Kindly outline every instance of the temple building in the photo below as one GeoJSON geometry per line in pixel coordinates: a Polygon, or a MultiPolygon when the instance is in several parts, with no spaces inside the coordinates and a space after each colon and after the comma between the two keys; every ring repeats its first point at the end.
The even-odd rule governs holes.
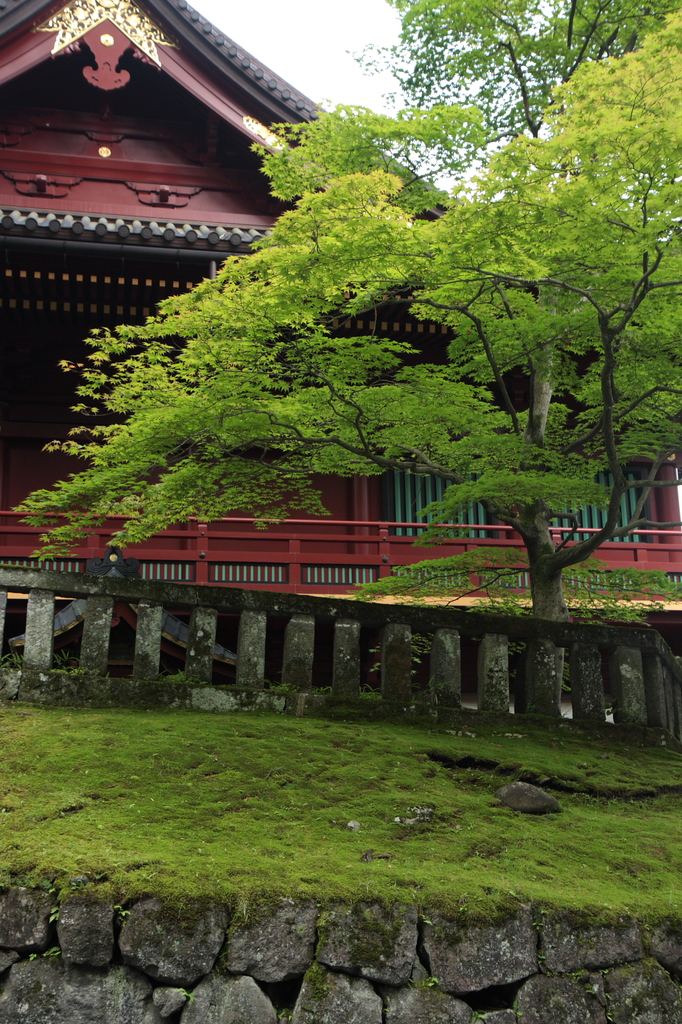
{"type": "MultiPolygon", "coordinates": [[[[85,362],[85,338],[94,327],[143,322],[162,298],[185,291],[214,273],[227,254],[248,252],[253,241],[268,232],[283,206],[271,196],[253,143],[267,144],[271,123],[304,121],[314,116],[314,103],[220,31],[183,0],[73,0],[65,5],[44,0],[0,0],[0,361],[0,560],[29,565],[39,532],[22,524],[13,509],[31,490],[47,486],[82,466],[66,456],[42,451],[48,441],[65,438],[79,419],[73,411],[76,376],[60,371],[59,361],[85,362]]],[[[306,517],[258,532],[248,518],[182,524],[132,549],[146,578],[230,584],[313,593],[343,593],[355,584],[389,574],[391,566],[422,560],[428,553],[412,545],[422,507],[442,494],[442,481],[395,473],[381,477],[321,480],[321,489],[331,518],[318,522],[306,517]]],[[[599,554],[612,566],[643,564],[682,577],[682,533],[675,531],[651,531],[603,546],[599,554]]],[[[438,324],[424,324],[399,311],[387,310],[380,323],[356,321],[343,330],[372,331],[417,342],[428,359],[444,360],[448,337],[438,324]]],[[[487,520],[482,508],[470,509],[468,534],[435,552],[451,555],[477,545],[521,545],[513,530],[487,520]]],[[[104,528],[55,568],[83,570],[87,559],[102,554],[112,529],[104,528]]],[[[655,491],[651,518],[667,521],[679,519],[675,488],[655,491]]],[[[673,609],[655,621],[670,642],[682,615],[673,609]]],[[[599,510],[586,510],[583,527],[597,529],[599,510]]],[[[669,479],[678,471],[672,462],[661,471],[669,479]]]]}

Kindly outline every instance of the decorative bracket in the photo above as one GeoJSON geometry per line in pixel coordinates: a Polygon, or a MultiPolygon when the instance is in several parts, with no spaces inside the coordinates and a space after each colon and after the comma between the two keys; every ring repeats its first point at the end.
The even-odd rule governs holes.
{"type": "Polygon", "coordinates": [[[67,195],[71,188],[82,181],[82,177],[73,177],[26,172],[18,172],[2,171],[3,176],[12,181],[17,192],[24,195],[46,198],[62,198],[67,195]]]}
{"type": "Polygon", "coordinates": [[[16,145],[21,141],[22,137],[33,132],[34,127],[31,123],[8,122],[0,124],[0,148],[10,147],[16,145]]]}
{"type": "Polygon", "coordinates": [[[125,183],[128,188],[136,192],[139,201],[145,205],[173,208],[183,207],[187,205],[190,198],[202,191],[201,187],[197,187],[173,185],[161,185],[126,181],[125,183]]]}
{"type": "Polygon", "coordinates": [[[97,30],[92,30],[83,37],[83,41],[91,50],[95,59],[95,67],[89,66],[83,67],[82,72],[87,81],[92,85],[103,90],[108,91],[123,87],[130,81],[130,73],[124,69],[117,70],[121,58],[127,49],[132,49],[129,39],[122,33],[116,30],[112,24],[103,23],[97,30]],[[103,27],[109,31],[100,31],[103,27]]]}

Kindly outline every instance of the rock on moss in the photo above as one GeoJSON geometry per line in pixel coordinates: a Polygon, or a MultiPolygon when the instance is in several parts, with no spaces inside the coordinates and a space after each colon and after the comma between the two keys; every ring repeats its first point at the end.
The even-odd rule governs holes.
{"type": "Polygon", "coordinates": [[[57,927],[59,943],[64,959],[69,962],[94,966],[105,966],[112,959],[114,942],[114,932],[113,928],[114,910],[113,904],[100,901],[90,901],[83,897],[76,897],[66,901],[60,909],[57,927]]]}
{"type": "Polygon", "coordinates": [[[544,955],[544,965],[549,972],[568,973],[585,968],[589,970],[601,969],[640,959],[643,954],[640,928],[634,918],[622,916],[614,925],[583,926],[571,920],[568,915],[559,913],[544,916],[541,934],[541,948],[544,955]]]}
{"type": "Polygon", "coordinates": [[[115,966],[109,971],[66,965],[59,956],[16,963],[10,970],[8,979],[0,996],[0,1024],[162,1024],[162,1019],[152,1000],[152,987],[148,979],[138,972],[126,966],[115,966]]]}
{"type": "Polygon", "coordinates": [[[9,947],[21,953],[27,953],[44,951],[48,947],[51,933],[50,919],[53,903],[52,898],[42,893],[37,893],[22,887],[8,890],[0,896],[0,946],[9,947]]]}
{"type": "Polygon", "coordinates": [[[682,977],[682,929],[678,923],[664,922],[652,931],[650,947],[652,956],[656,958],[663,967],[678,978],[682,977]]]}
{"type": "Polygon", "coordinates": [[[278,982],[291,979],[304,974],[313,962],[316,935],[317,907],[314,903],[297,904],[290,900],[282,900],[281,904],[275,911],[251,924],[236,927],[230,937],[226,965],[228,970],[235,973],[248,974],[263,982],[278,982]]]}
{"type": "Polygon", "coordinates": [[[555,797],[532,784],[516,781],[502,787],[496,791],[495,796],[506,806],[523,813],[540,815],[550,813],[559,813],[562,809],[555,797]]]}
{"type": "Polygon", "coordinates": [[[383,1014],[382,1002],[368,981],[326,971],[316,964],[306,975],[294,1009],[291,1024],[382,1024],[383,1014]]]}
{"type": "Polygon", "coordinates": [[[471,1008],[464,1002],[435,988],[420,988],[415,987],[398,989],[385,996],[387,1018],[391,1024],[471,1024],[473,1013],[471,1008]]]}
{"type": "Polygon", "coordinates": [[[679,985],[672,981],[666,972],[656,964],[649,963],[617,968],[606,975],[605,986],[609,1001],[610,1018],[614,1024],[682,1024],[682,991],[679,985]]]}
{"type": "Polygon", "coordinates": [[[607,1024],[605,1012],[593,995],[589,993],[577,982],[569,978],[551,977],[536,975],[524,983],[518,992],[517,1013],[524,1024],[607,1024]]]}
{"type": "Polygon", "coordinates": [[[322,916],[320,923],[321,941],[317,956],[319,961],[329,967],[367,978],[373,981],[396,986],[406,983],[410,977],[416,953],[417,939],[417,913],[415,907],[395,905],[388,909],[375,904],[362,903],[351,906],[335,905],[322,916]]]}
{"type": "Polygon", "coordinates": [[[483,1014],[479,1019],[482,1024],[517,1024],[517,1017],[515,1011],[511,1009],[502,1009],[483,1014]]]}
{"type": "Polygon", "coordinates": [[[488,926],[462,925],[444,918],[436,912],[425,914],[423,950],[429,962],[431,975],[438,978],[441,988],[452,993],[464,993],[520,980],[537,972],[537,940],[530,907],[522,907],[515,915],[500,923],[488,926]]]}
{"type": "Polygon", "coordinates": [[[181,1018],[181,1024],[276,1024],[277,1018],[275,1010],[271,1002],[252,978],[212,974],[201,981],[194,991],[194,999],[184,1007],[181,1018]]]}
{"type": "Polygon", "coordinates": [[[223,944],[227,922],[227,914],[223,907],[213,907],[206,910],[197,910],[191,923],[182,923],[175,919],[158,899],[145,899],[134,905],[121,930],[119,945],[124,962],[140,969],[163,984],[183,986],[191,985],[211,970],[223,944]]]}

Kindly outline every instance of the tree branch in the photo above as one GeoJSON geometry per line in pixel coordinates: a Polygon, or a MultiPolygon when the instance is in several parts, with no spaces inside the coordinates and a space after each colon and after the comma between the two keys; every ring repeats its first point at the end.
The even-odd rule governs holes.
{"type": "Polygon", "coordinates": [[[497,384],[501,392],[504,403],[513,425],[514,432],[520,436],[521,432],[518,417],[508,392],[488,338],[481,320],[467,308],[463,307],[457,310],[473,323],[483,346],[486,356],[491,367],[497,384]]]}

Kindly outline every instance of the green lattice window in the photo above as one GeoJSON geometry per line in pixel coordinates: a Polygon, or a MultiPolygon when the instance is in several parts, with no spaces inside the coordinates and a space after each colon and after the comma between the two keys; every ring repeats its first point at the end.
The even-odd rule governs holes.
{"type": "MultiPolygon", "coordinates": [[[[442,500],[446,488],[448,484],[441,479],[430,475],[419,475],[397,470],[384,475],[384,515],[387,521],[401,523],[428,523],[433,520],[433,516],[421,514],[422,509],[433,502],[442,500]]],[[[479,502],[470,506],[462,517],[456,521],[473,526],[490,526],[491,520],[479,502]]],[[[396,527],[391,531],[397,536],[417,536],[421,531],[415,527],[396,527]]],[[[490,537],[495,535],[488,530],[479,530],[473,529],[467,534],[471,537],[490,537]]]]}
{"type": "MultiPolygon", "coordinates": [[[[419,475],[397,470],[385,474],[383,478],[383,499],[384,517],[388,522],[405,523],[430,523],[434,517],[420,514],[422,510],[431,503],[442,499],[448,483],[439,478],[428,475],[419,475]]],[[[497,535],[489,528],[496,525],[480,503],[470,505],[458,521],[473,528],[467,534],[473,538],[492,538],[497,535]]],[[[606,520],[606,510],[589,505],[582,508],[580,515],[581,526],[588,529],[601,529],[606,520]]],[[[626,523],[634,511],[640,492],[636,487],[624,494],[621,504],[621,526],[626,523]]],[[[628,481],[641,479],[646,475],[644,467],[626,467],[625,474],[628,481]]],[[[413,536],[420,533],[419,527],[396,527],[391,531],[397,536],[413,536]]],[[[652,540],[650,535],[635,534],[619,540],[623,542],[648,542],[652,540]]],[[[608,472],[600,472],[596,477],[597,482],[605,486],[611,486],[613,476],[608,472]]],[[[576,540],[586,539],[590,534],[579,532],[574,536],[576,540]]],[[[566,519],[556,522],[560,526],[572,526],[571,520],[566,519]]],[[[645,507],[644,516],[649,517],[649,510],[645,507]]]]}

